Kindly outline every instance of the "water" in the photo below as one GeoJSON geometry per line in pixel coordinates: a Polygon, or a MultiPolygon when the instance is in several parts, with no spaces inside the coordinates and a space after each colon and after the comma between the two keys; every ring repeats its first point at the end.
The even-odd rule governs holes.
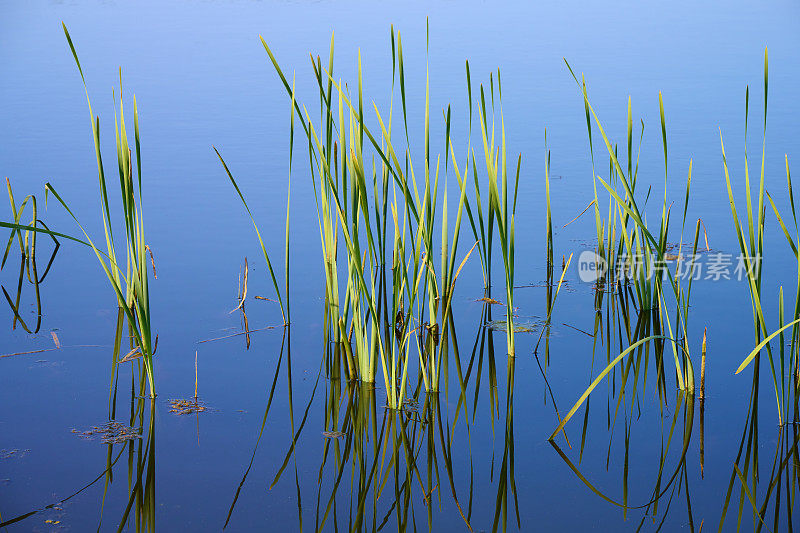
{"type": "MultiPolygon", "coordinates": [[[[154,404],[131,397],[131,371],[125,366],[119,372],[115,419],[131,424],[131,406],[144,406],[131,425],[144,427],[144,440],[110,446],[75,434],[108,421],[111,354],[117,320],[116,302],[91,253],[64,242],[40,291],[44,317],[37,335],[11,328],[14,313],[3,303],[0,354],[51,350],[0,358],[0,520],[9,531],[117,529],[138,479],[150,495],[145,511],[134,497],[126,528],[134,530],[137,511],[162,530],[221,530],[241,531],[351,528],[358,523],[359,481],[369,482],[362,530],[430,529],[440,531],[488,530],[636,530],[667,530],[713,528],[719,523],[751,402],[752,368],[735,377],[732,373],[754,345],[747,283],[699,281],[692,295],[690,339],[696,352],[704,328],[708,327],[707,399],[703,405],[704,467],[700,470],[699,401],[687,402],[668,377],[663,410],[650,375],[647,392],[618,410],[615,384],[605,382],[593,393],[581,458],[582,409],[566,427],[571,449],[561,436],[555,442],[583,476],[608,498],[635,508],[651,501],[667,441],[658,508],[624,510],[592,492],[546,440],[558,423],[540,365],[532,354],[538,333],[518,335],[512,397],[503,332],[484,333],[480,262],[473,256],[458,280],[454,306],[461,365],[467,374],[466,412],[455,362],[450,361],[447,390],[402,417],[384,409],[382,382],[373,393],[327,379],[323,366],[323,284],[313,192],[302,163],[294,170],[292,186],[292,327],[284,333],[276,304],[252,299],[246,305],[248,323],[253,332],[248,350],[243,335],[199,343],[242,331],[242,313],[235,313],[237,277],[247,256],[251,295],[273,296],[253,230],[211,147],[219,147],[254,209],[269,250],[282,250],[288,144],[288,99],[257,37],[264,35],[287,73],[296,72],[300,100],[316,106],[308,53],[326,55],[332,30],[336,35],[337,74],[354,83],[356,53],[361,50],[367,98],[383,106],[391,83],[389,25],[403,34],[411,132],[420,147],[424,99],[425,15],[430,16],[431,115],[452,101],[455,137],[463,143],[466,106],[464,60],[469,58],[475,87],[500,67],[510,153],[523,152],[517,231],[517,285],[515,306],[534,323],[546,315],[543,175],[545,126],[552,159],[552,199],[556,258],[585,250],[595,235],[590,213],[565,227],[593,198],[582,100],[562,58],[586,76],[592,102],[611,135],[623,141],[628,94],[645,127],[639,178],[654,190],[648,213],[656,220],[664,187],[657,91],[663,93],[669,139],[670,197],[679,211],[690,157],[694,174],[687,226],[702,217],[713,249],[734,254],[739,250],[725,197],[718,128],[723,130],[738,192],[741,188],[745,85],[751,84],[751,167],[758,155],[763,49],[768,45],[771,63],[766,185],[779,205],[786,206],[783,153],[792,157],[797,144],[798,7],[788,1],[767,7],[742,2],[702,6],[687,2],[650,6],[634,2],[608,4],[413,4],[396,11],[374,3],[192,2],[128,4],[109,2],[4,2],[0,19],[0,121],[0,172],[10,178],[18,201],[52,181],[93,236],[102,235],[89,124],[80,79],[59,25],[64,20],[75,41],[111,159],[112,95],[122,65],[125,94],[135,91],[141,115],[148,241],[155,254],[158,278],[151,284],[151,306],[159,342],[155,363],[158,397],[154,404]],[[199,396],[211,409],[196,416],[170,414],[168,399],[193,397],[195,351],[198,355],[199,396]],[[365,429],[347,423],[348,397],[372,410],[365,429]],[[694,415],[692,435],[682,463],[684,416],[694,415]],[[53,331],[63,346],[54,351],[53,331]]],[[[557,302],[548,341],[547,379],[562,417],[605,363],[607,345],[598,346],[592,367],[593,293],[572,268],[557,302]]],[[[773,217],[767,213],[767,319],[774,330],[777,286],[784,285],[790,303],[795,266],[773,217]]],[[[771,380],[763,364],[759,411],[759,506],[766,496],[779,435],[771,380]]],[[[43,220],[52,228],[75,235],[77,227],[51,199],[43,220]]],[[[17,288],[19,254],[14,248],[0,279],[12,298],[17,288]]],[[[735,529],[741,483],[736,479],[723,530],[735,529]]],[[[33,287],[25,282],[21,315],[36,322],[33,287]]],[[[743,529],[755,527],[750,503],[743,499],[743,529]]],[[[781,530],[788,520],[784,493],[780,504],[781,530]]],[[[772,529],[774,492],[766,521],[772,529]]],[[[494,296],[504,294],[497,276],[494,296]]]]}

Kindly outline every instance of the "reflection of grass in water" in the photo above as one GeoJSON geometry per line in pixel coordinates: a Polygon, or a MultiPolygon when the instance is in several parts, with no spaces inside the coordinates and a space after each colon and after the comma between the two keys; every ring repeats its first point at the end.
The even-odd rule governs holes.
{"type": "Polygon", "coordinates": [[[759,427],[758,408],[760,383],[759,374],[756,369],[753,379],[750,397],[750,403],[738,450],[729,481],[720,519],[719,530],[723,530],[730,511],[730,521],[740,524],[743,515],[751,514],[754,530],[785,531],[794,523],[794,500],[798,485],[797,469],[799,453],[800,431],[796,422],[798,413],[794,411],[794,423],[788,423],[778,428],[777,435],[769,431],[767,441],[759,442],[759,427]],[[734,506],[737,512],[731,512],[731,501],[736,499],[733,491],[738,485],[738,506],[734,506]],[[763,468],[760,463],[760,454],[765,451],[768,462],[768,468],[763,468]],[[775,444],[774,452],[770,452],[770,441],[775,444]],[[763,474],[769,472],[768,477],[763,474]]]}
{"type": "MultiPolygon", "coordinates": [[[[471,417],[457,417],[453,420],[447,420],[447,403],[440,409],[437,395],[423,395],[418,402],[407,397],[402,410],[380,407],[384,404],[373,385],[347,382],[341,379],[322,380],[326,384],[324,425],[310,433],[311,442],[318,442],[320,431],[324,446],[320,468],[314,531],[330,530],[330,523],[335,522],[340,530],[410,530],[412,521],[419,523],[426,514],[430,525],[435,518],[433,502],[450,493],[469,530],[472,511],[473,488],[470,473],[469,495],[459,495],[455,488],[462,473],[452,459],[457,446],[450,446],[457,426],[470,423],[471,417]]],[[[292,423],[290,436],[291,444],[270,488],[283,479],[300,490],[296,458],[294,476],[281,477],[284,470],[290,466],[306,422],[316,418],[308,416],[315,400],[318,380],[305,407],[301,423],[297,427],[292,400],[290,343],[285,343],[291,330],[287,329],[267,399],[260,432],[247,467],[234,495],[225,525],[229,523],[255,457],[267,420],[279,375],[283,370],[289,377],[289,419],[292,423]]],[[[480,326],[478,333],[481,344],[492,337],[480,326]]],[[[308,508],[303,506],[298,517],[302,528],[308,508]]],[[[327,351],[333,351],[326,334],[324,345],[327,351]]],[[[489,387],[493,394],[498,390],[493,379],[489,387]]],[[[500,491],[505,494],[508,484],[502,484],[500,491]]],[[[494,350],[488,356],[493,362],[494,350]]]]}
{"type": "Polygon", "coordinates": [[[40,285],[46,277],[60,247],[60,243],[55,235],[50,234],[54,247],[47,265],[43,274],[39,277],[36,258],[38,228],[49,230],[48,226],[38,217],[37,198],[33,195],[27,195],[18,207],[15,201],[10,181],[6,178],[7,189],[14,225],[22,225],[22,218],[29,203],[31,207],[31,218],[29,224],[32,229],[24,230],[17,228],[12,230],[0,264],[0,269],[4,268],[16,236],[20,251],[20,258],[19,281],[17,285],[16,295],[13,301],[6,289],[2,287],[3,293],[14,315],[12,329],[16,329],[17,321],[27,333],[38,333],[41,326],[42,310],[40,295],[40,285]],[[21,315],[21,298],[23,290],[23,284],[26,278],[28,282],[34,286],[36,305],[36,323],[35,327],[29,327],[21,315]]]}
{"type": "MultiPolygon", "coordinates": [[[[396,530],[406,530],[408,522],[419,520],[414,503],[421,499],[429,527],[434,529],[431,500],[442,497],[449,486],[454,503],[461,513],[467,529],[471,531],[469,509],[463,508],[456,492],[454,468],[449,434],[441,417],[446,416],[439,407],[437,395],[427,395],[417,414],[412,416],[405,410],[385,409],[379,411],[375,391],[354,383],[342,388],[337,384],[332,384],[331,393],[326,402],[326,441],[319,472],[328,471],[336,481],[328,494],[318,493],[317,530],[322,530],[329,521],[335,522],[334,528],[358,531],[366,524],[380,524],[378,530],[393,522],[396,530]],[[337,495],[339,499],[349,500],[356,512],[348,513],[337,512],[337,495]],[[350,478],[350,486],[341,486],[341,482],[350,478]],[[345,516],[346,524],[340,524],[341,516],[345,516]]],[[[410,401],[407,408],[416,408],[410,401]]]]}
{"type": "MultiPolygon", "coordinates": [[[[627,519],[628,513],[632,511],[642,512],[642,517],[637,530],[641,530],[646,522],[657,520],[660,503],[664,502],[665,508],[658,527],[661,529],[671,509],[674,496],[684,490],[686,496],[688,520],[692,531],[695,531],[689,487],[689,472],[691,468],[687,463],[687,457],[693,431],[695,398],[685,391],[677,391],[674,412],[670,415],[667,410],[658,411],[661,418],[661,451],[658,461],[653,465],[648,465],[647,471],[654,471],[652,486],[650,490],[638,490],[634,493],[639,501],[629,502],[629,480],[636,480],[638,476],[629,477],[634,471],[629,461],[637,447],[631,438],[632,430],[636,417],[627,416],[619,419],[625,426],[625,437],[622,442],[624,455],[622,474],[621,498],[584,474],[584,469],[591,471],[582,461],[583,447],[586,438],[587,428],[586,420],[584,424],[579,461],[573,461],[568,454],[571,450],[562,450],[552,439],[550,443],[559,456],[581,482],[595,494],[623,511],[623,517],[627,519]],[[674,468],[670,465],[674,455],[676,462],[674,468]]],[[[608,459],[611,457],[612,442],[615,434],[614,428],[618,421],[615,417],[609,427],[608,459]]],[[[702,436],[703,429],[701,423],[700,430],[702,436]]],[[[702,400],[700,406],[702,411],[702,400]]]]}
{"type": "MultiPolygon", "coordinates": [[[[118,531],[125,530],[132,513],[136,531],[155,531],[155,513],[157,506],[155,492],[155,402],[142,396],[142,391],[146,390],[145,376],[141,371],[131,373],[129,405],[127,422],[117,422],[117,398],[127,387],[118,388],[119,372],[121,367],[117,365],[124,326],[124,312],[119,310],[116,330],[111,383],[109,394],[108,422],[82,431],[72,428],[72,433],[87,440],[98,439],[106,446],[105,467],[96,477],[67,496],[56,501],[30,510],[12,518],[3,515],[4,521],[0,521],[0,529],[24,521],[28,523],[46,513],[64,510],[62,505],[81,494],[88,495],[87,489],[103,482],[96,490],[102,493],[100,500],[100,521],[97,531],[109,529],[102,527],[105,506],[114,478],[114,469],[124,454],[128,460],[121,463],[127,465],[127,484],[118,485],[122,491],[124,510],[119,521],[118,531]]],[[[112,508],[114,513],[120,512],[116,505],[112,508]]],[[[56,523],[56,519],[49,522],[56,523]]]]}

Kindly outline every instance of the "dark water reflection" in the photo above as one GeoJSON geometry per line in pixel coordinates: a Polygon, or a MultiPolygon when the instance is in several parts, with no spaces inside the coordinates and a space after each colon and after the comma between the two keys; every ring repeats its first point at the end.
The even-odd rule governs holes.
{"type": "MultiPolygon", "coordinates": [[[[65,213],[43,207],[42,183],[53,180],[93,231],[102,232],[84,101],[58,22],[65,19],[78,43],[100,115],[111,116],[110,90],[121,63],[141,103],[149,230],[160,276],[151,287],[154,325],[161,342],[155,362],[159,397],[148,399],[140,361],[119,362],[132,348],[128,327],[87,251],[39,235],[36,256],[24,259],[12,245],[0,277],[0,523],[2,531],[96,530],[369,531],[792,530],[799,464],[796,400],[787,401],[786,424],[778,427],[771,375],[762,361],[736,377],[732,373],[754,344],[747,286],[734,280],[698,284],[692,297],[692,345],[709,329],[708,372],[705,400],[676,389],[671,346],[648,341],[616,367],[551,443],[546,439],[599,371],[625,348],[653,333],[661,323],[652,311],[638,310],[630,286],[597,291],[570,272],[554,304],[560,257],[585,250],[595,234],[587,216],[565,227],[592,199],[582,101],[560,58],[584,70],[609,130],[623,138],[625,97],[631,93],[647,125],[641,159],[643,188],[662,194],[656,91],[662,88],[668,106],[672,198],[681,198],[687,160],[693,158],[696,177],[689,218],[703,217],[714,249],[736,252],[720,163],[718,126],[733,137],[743,129],[743,86],[758,86],[764,44],[771,53],[771,108],[767,167],[774,200],[785,201],[782,154],[797,149],[798,11],[795,5],[645,6],[625,1],[609,16],[607,5],[409,5],[400,12],[370,4],[216,2],[132,5],[98,2],[3,5],[0,23],[0,61],[7,73],[0,82],[0,168],[19,199],[35,193],[41,220],[55,229],[72,230],[65,213]],[[404,31],[409,65],[423,65],[425,16],[432,22],[433,109],[463,99],[463,60],[468,55],[475,73],[502,67],[509,136],[525,155],[518,225],[518,310],[537,328],[518,337],[517,358],[506,357],[505,333],[484,327],[504,311],[484,302],[481,268],[474,259],[459,279],[439,394],[426,394],[421,376],[413,374],[402,410],[387,409],[383,387],[346,382],[341,355],[327,336],[312,189],[300,172],[293,183],[292,326],[283,329],[275,303],[252,298],[233,314],[242,259],[250,257],[250,295],[272,296],[256,240],[209,146],[222,145],[258,213],[269,249],[281,249],[286,167],[286,98],[256,38],[263,33],[291,70],[306,65],[308,51],[325,51],[335,29],[342,59],[364,53],[366,84],[381,96],[389,84],[385,60],[390,22],[404,31]],[[554,266],[545,260],[543,180],[545,124],[553,158],[554,266]],[[112,420],[136,430],[138,438],[107,442],[75,433],[112,420]],[[170,411],[169,399],[193,398],[197,353],[197,394],[208,410],[179,415],[170,411]]],[[[794,257],[771,251],[765,287],[771,294],[797,278],[794,257]]],[[[419,104],[424,70],[409,71],[410,101],[419,104]]],[[[777,225],[771,221],[766,246],[786,247],[777,225]]],[[[298,75],[299,91],[313,101],[314,85],[298,75]]],[[[356,67],[343,59],[341,74],[351,79],[356,67]]],[[[422,106],[415,106],[411,119],[419,123],[422,106]]]]}
{"type": "MultiPolygon", "coordinates": [[[[466,352],[454,348],[449,388],[438,395],[423,392],[421,380],[401,410],[387,409],[382,393],[373,386],[326,377],[337,373],[331,342],[324,342],[323,366],[297,377],[300,366],[293,359],[292,326],[272,338],[281,342],[265,386],[262,407],[245,420],[250,438],[239,441],[224,439],[212,453],[226,464],[228,483],[209,494],[184,486],[190,496],[216,502],[218,522],[204,527],[237,530],[262,512],[252,509],[253,497],[282,500],[281,529],[377,531],[382,530],[526,530],[531,506],[548,495],[533,492],[543,482],[565,490],[589,511],[612,516],[615,523],[639,530],[686,527],[698,532],[703,521],[720,519],[723,526],[754,517],[751,496],[773,531],[792,523],[791,491],[796,479],[797,433],[792,423],[780,429],[776,443],[767,445],[769,468],[759,467],[758,380],[754,378],[750,409],[742,413],[745,429],[724,499],[722,483],[712,499],[702,492],[709,459],[704,457],[704,400],[685,395],[635,389],[639,381],[626,372],[616,372],[607,389],[594,394],[581,422],[568,426],[550,446],[531,446],[529,430],[515,437],[515,409],[528,424],[533,416],[519,405],[531,400],[528,382],[541,379],[553,363],[548,341],[537,355],[540,365],[524,364],[520,357],[497,361],[491,330],[481,326],[466,352]],[[707,516],[709,499],[717,505],[715,514],[707,516]],[[521,376],[516,364],[537,375],[521,376]]],[[[32,524],[46,522],[91,524],[91,515],[100,529],[128,528],[146,532],[175,523],[175,515],[163,513],[163,501],[170,498],[169,488],[157,488],[156,480],[168,474],[196,480],[204,476],[203,463],[195,463],[191,474],[161,473],[177,457],[203,447],[219,426],[218,418],[234,416],[220,411],[174,416],[162,400],[148,400],[140,363],[114,364],[109,395],[108,420],[121,421],[140,431],[140,438],[103,444],[92,442],[94,461],[104,469],[86,485],[76,483],[69,494],[17,516],[3,515],[4,526],[26,529],[32,524]],[[180,450],[155,451],[157,425],[174,434],[174,424],[180,425],[180,450]]],[[[559,417],[550,392],[536,403],[539,417],[551,428],[559,417]]],[[[113,361],[118,361],[128,349],[124,314],[118,313],[113,361]]],[[[731,464],[730,459],[712,455],[712,471],[731,464]]],[[[478,325],[491,319],[491,305],[482,304],[478,325]]],[[[639,363],[633,354],[628,362],[631,370],[639,363]]],[[[598,338],[607,345],[613,338],[598,338]]]]}

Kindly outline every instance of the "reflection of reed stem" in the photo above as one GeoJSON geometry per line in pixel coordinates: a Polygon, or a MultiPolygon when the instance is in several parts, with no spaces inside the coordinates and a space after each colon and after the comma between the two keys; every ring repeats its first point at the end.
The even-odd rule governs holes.
{"type": "MultiPolygon", "coordinates": [[[[704,479],[704,400],[701,394],[699,398],[699,408],[700,406],[699,415],[699,452],[701,472],[701,479],[704,479]]],[[[701,390],[702,393],[702,387],[701,390]]]]}
{"type": "Polygon", "coordinates": [[[698,396],[698,398],[702,399],[704,398],[705,380],[705,374],[706,352],[706,338],[707,328],[705,328],[702,342],[701,355],[701,367],[700,386],[698,396]]]}
{"type": "Polygon", "coordinates": [[[699,450],[701,473],[701,478],[704,478],[704,408],[705,386],[706,343],[707,328],[704,328],[704,332],[701,351],[701,365],[700,386],[698,396],[700,402],[699,425],[699,450]]]}

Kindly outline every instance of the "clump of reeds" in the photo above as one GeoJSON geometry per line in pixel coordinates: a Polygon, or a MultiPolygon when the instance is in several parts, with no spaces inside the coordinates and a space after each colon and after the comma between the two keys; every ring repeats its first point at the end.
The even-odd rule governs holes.
{"type": "MultiPolygon", "coordinates": [[[[625,148],[626,164],[624,168],[619,148],[607,135],[589,100],[585,81],[577,78],[568,63],[567,65],[583,96],[592,165],[594,194],[594,208],[597,239],[597,254],[606,267],[604,275],[597,280],[595,304],[597,309],[596,332],[604,300],[612,303],[622,316],[613,319],[624,325],[625,340],[620,332],[620,343],[628,343],[615,358],[608,352],[609,363],[592,382],[550,437],[555,437],[600,382],[621,362],[626,361],[622,374],[623,384],[631,374],[636,382],[642,374],[646,377],[650,346],[655,350],[657,387],[661,398],[665,398],[666,381],[665,350],[671,348],[674,361],[674,374],[676,387],[694,395],[695,381],[690,351],[688,315],[693,276],[684,282],[677,276],[679,267],[692,269],[697,256],[702,221],[698,219],[695,228],[691,255],[683,257],[684,241],[693,164],[689,161],[679,239],[670,241],[671,204],[668,200],[667,183],[669,178],[667,132],[663,98],[659,93],[660,129],[664,155],[664,194],[660,205],[661,216],[657,225],[648,224],[643,206],[650,194],[649,189],[643,204],[637,191],[639,164],[638,148],[634,152],[632,102],[628,97],[627,130],[625,148]],[[608,174],[605,179],[596,173],[594,148],[592,142],[593,124],[599,132],[608,155],[608,174]],[[607,217],[601,214],[598,182],[608,192],[607,217]],[[678,256],[668,253],[677,246],[678,256]],[[631,321],[633,309],[639,315],[631,321]],[[675,261],[674,272],[669,261],[675,261]],[[606,293],[617,296],[605,298],[606,293]]],[[[644,133],[644,125],[642,121],[639,137],[639,147],[644,133]]],[[[633,398],[638,393],[634,384],[633,398]]]]}
{"type": "MultiPolygon", "coordinates": [[[[151,335],[148,281],[148,247],[145,242],[141,191],[142,173],[138,113],[135,96],[133,102],[134,142],[135,155],[129,143],[121,90],[119,100],[119,115],[115,115],[115,130],[120,188],[123,209],[119,220],[124,224],[125,244],[123,253],[119,255],[115,246],[111,209],[100,147],[99,119],[93,113],[85,79],[74,45],[65,25],[61,24],[83,82],[89,108],[98,173],[106,245],[104,251],[96,246],[66,203],[50,183],[46,183],[45,194],[52,194],[78,225],[82,232],[85,240],[49,230],[46,226],[40,228],[35,219],[30,226],[20,224],[16,214],[14,223],[0,223],[0,226],[11,228],[21,238],[21,231],[46,233],[54,237],[62,237],[87,246],[93,250],[116,295],[119,306],[127,317],[130,330],[138,351],[142,356],[151,396],[155,396],[152,361],[157,342],[151,335]],[[136,172],[133,167],[134,156],[136,161],[136,172]],[[124,272],[121,257],[124,257],[125,268],[124,272]]],[[[120,69],[120,87],[122,78],[120,69]]]]}
{"type": "MultiPolygon", "coordinates": [[[[499,69],[497,79],[499,116],[499,131],[496,139],[496,126],[494,116],[490,129],[486,113],[484,89],[481,85],[481,108],[479,113],[484,151],[484,156],[489,186],[489,207],[497,224],[498,236],[504,267],[506,294],[506,332],[508,356],[515,356],[514,327],[514,305],[513,301],[515,272],[515,218],[519,180],[521,167],[521,155],[517,157],[515,173],[509,177],[505,124],[502,107],[502,88],[499,69]],[[512,195],[509,199],[509,179],[513,179],[512,195]]],[[[491,101],[494,112],[494,96],[492,87],[491,101]]],[[[549,178],[547,178],[548,192],[549,199],[549,178]]],[[[491,224],[488,232],[491,234],[491,224]]]]}
{"type": "Polygon", "coordinates": [[[766,350],[772,378],[780,425],[786,424],[793,397],[796,406],[798,388],[800,384],[800,302],[800,240],[788,156],[784,156],[787,189],[794,230],[790,230],[767,189],[765,169],[768,90],[768,52],[765,48],[764,61],[763,133],[760,168],[754,205],[747,146],[749,110],[749,85],[746,90],[745,99],[744,182],[746,200],[744,214],[740,216],[734,197],[731,176],[721,130],[720,138],[726,184],[732,216],[751,298],[756,347],[751,351],[736,370],[737,375],[753,362],[755,367],[755,377],[759,372],[761,350],[766,350]],[[770,204],[790,248],[797,262],[797,274],[793,319],[787,322],[784,311],[783,285],[778,290],[778,329],[770,334],[764,314],[764,295],[762,291],[763,273],[762,269],[765,241],[764,230],[767,199],[770,204]],[[779,343],[777,367],[773,351],[772,341],[777,337],[779,343]],[[785,342],[785,333],[791,327],[790,343],[785,342]]]}
{"type": "MultiPolygon", "coordinates": [[[[516,172],[509,176],[499,74],[497,80],[499,119],[495,119],[494,79],[490,77],[491,113],[487,113],[485,91],[481,85],[479,114],[486,172],[480,169],[470,139],[463,165],[459,165],[450,135],[451,109],[443,109],[444,155],[431,154],[430,71],[426,74],[423,153],[413,152],[408,120],[402,38],[391,29],[390,36],[392,55],[392,82],[388,114],[373,104],[375,127],[367,126],[360,58],[354,91],[334,76],[334,40],[326,66],[320,57],[311,57],[311,66],[319,91],[319,116],[318,121],[296,98],[293,80],[291,85],[263,37],[262,43],[291,100],[289,167],[291,172],[295,119],[306,137],[319,226],[322,265],[325,275],[326,325],[346,379],[374,382],[377,374],[382,374],[389,407],[400,408],[404,403],[412,358],[419,361],[418,375],[427,392],[439,391],[441,370],[446,367],[454,290],[458,275],[475,248],[479,249],[487,292],[490,285],[490,268],[495,224],[504,264],[508,354],[514,356],[514,222],[521,156],[517,158],[516,172]],[[476,241],[466,253],[459,251],[461,220],[466,211],[476,241]],[[447,181],[454,174],[458,184],[458,200],[453,226],[447,181]],[[392,135],[398,86],[403,124],[401,135],[392,135]],[[488,191],[488,203],[481,203],[481,189],[488,191]],[[480,176],[485,176],[486,186],[480,187],[480,176]],[[441,227],[441,237],[435,236],[437,226],[441,227]]],[[[288,203],[286,223],[287,291],[282,294],[256,222],[225,161],[219,158],[253,221],[281,308],[288,307],[288,203]]],[[[472,87],[467,63],[467,85],[472,123],[472,87]]]]}
{"type": "Polygon", "coordinates": [[[22,225],[15,219],[14,223],[0,222],[0,227],[6,227],[18,232],[46,233],[54,237],[61,237],[90,247],[95,254],[116,296],[118,304],[127,317],[130,330],[138,351],[142,356],[150,390],[151,398],[155,396],[152,362],[152,357],[156,350],[157,338],[152,338],[150,316],[148,263],[153,264],[152,255],[145,241],[142,199],[142,170],[138,112],[135,95],[133,99],[133,113],[134,147],[130,145],[125,117],[122,93],[122,74],[120,69],[119,115],[115,111],[115,136],[122,212],[118,214],[112,213],[100,145],[100,122],[93,112],[86,82],[75,48],[66,26],[62,23],[64,32],[84,86],[89,110],[98,174],[105,242],[104,250],[95,244],[66,203],[49,182],[45,187],[46,195],[52,194],[78,225],[85,240],[34,225],[22,225]],[[115,242],[113,224],[114,220],[123,225],[125,238],[123,252],[119,254],[115,242]]]}
{"type": "MultiPolygon", "coordinates": [[[[688,262],[682,252],[692,173],[692,163],[689,164],[679,238],[675,241],[669,241],[671,210],[667,195],[667,184],[669,176],[666,120],[662,97],[659,93],[660,126],[664,157],[664,193],[661,205],[661,216],[656,229],[652,229],[637,198],[637,186],[639,166],[638,148],[634,154],[632,106],[629,96],[626,143],[627,164],[624,170],[618,155],[618,147],[610,140],[590,103],[585,81],[580,81],[572,74],[581,89],[584,100],[590,144],[592,143],[592,122],[597,126],[609,156],[609,177],[605,179],[594,173],[595,151],[591,148],[595,202],[595,220],[598,239],[598,253],[604,260],[608,268],[606,275],[600,282],[615,291],[630,286],[637,300],[637,309],[651,312],[651,321],[640,330],[638,338],[643,338],[651,334],[663,334],[670,338],[675,364],[675,374],[678,388],[693,391],[694,380],[688,345],[688,314],[693,276],[684,285],[676,275],[681,262],[688,262]],[[597,181],[609,193],[608,216],[605,222],[600,214],[597,192],[597,181]],[[676,245],[671,243],[676,241],[679,255],[674,256],[668,252],[676,245]],[[676,308],[673,325],[669,309],[673,304],[676,308]],[[675,261],[675,272],[669,268],[669,261],[675,261]]],[[[692,252],[688,260],[690,269],[697,254],[700,228],[703,222],[698,219],[695,229],[692,252]]],[[[640,146],[644,131],[643,121],[638,141],[640,146]]]]}
{"type": "Polygon", "coordinates": [[[116,294],[118,303],[126,314],[132,335],[141,354],[150,390],[151,398],[155,396],[152,359],[158,341],[152,337],[149,298],[149,249],[145,241],[144,216],[142,202],[142,168],[138,110],[135,94],[133,98],[133,119],[134,141],[133,148],[129,143],[122,91],[122,74],[120,68],[120,88],[118,116],[115,111],[115,131],[117,162],[122,210],[120,214],[111,213],[109,194],[100,146],[100,120],[93,113],[86,82],[74,45],[66,26],[62,25],[85,89],[90,116],[98,171],[98,179],[105,236],[105,250],[96,246],[66,203],[49,182],[46,186],[46,191],[52,194],[76,222],[88,244],[94,252],[116,294]],[[113,229],[115,219],[124,225],[123,253],[118,252],[113,229]]]}

